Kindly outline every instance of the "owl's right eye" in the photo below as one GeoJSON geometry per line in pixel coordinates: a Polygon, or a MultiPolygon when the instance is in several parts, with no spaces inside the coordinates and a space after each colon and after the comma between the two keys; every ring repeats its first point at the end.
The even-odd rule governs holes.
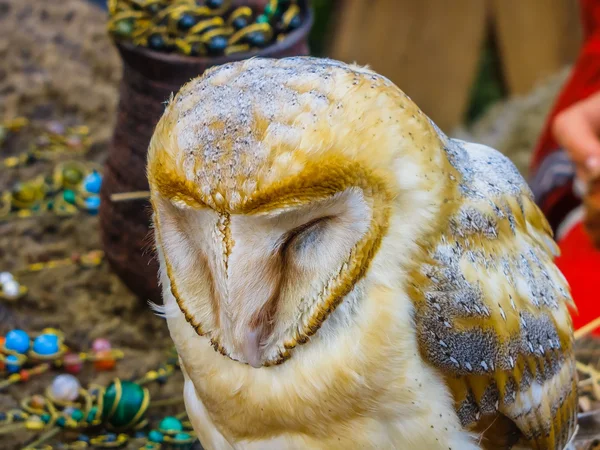
{"type": "Polygon", "coordinates": [[[280,248],[281,253],[283,254],[289,250],[290,246],[293,246],[294,250],[299,251],[311,244],[314,243],[318,236],[319,231],[326,223],[333,218],[330,216],[323,216],[325,217],[320,217],[307,222],[286,233],[283,238],[283,242],[280,248]]]}

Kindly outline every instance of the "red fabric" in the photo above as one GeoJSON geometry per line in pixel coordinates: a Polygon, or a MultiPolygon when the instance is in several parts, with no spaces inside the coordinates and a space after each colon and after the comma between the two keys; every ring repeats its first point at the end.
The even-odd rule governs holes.
{"type": "MultiPolygon", "coordinates": [[[[572,295],[578,311],[571,311],[575,329],[579,328],[600,315],[600,303],[598,299],[598,276],[600,272],[600,252],[595,250],[581,223],[579,223],[565,236],[558,243],[562,254],[555,262],[571,286],[572,295]]],[[[593,333],[600,336],[600,328],[593,333]]]]}
{"type": "Polygon", "coordinates": [[[551,124],[556,115],[566,108],[600,90],[600,0],[580,0],[582,21],[584,30],[584,41],[572,72],[548,117],[541,136],[534,152],[531,167],[533,173],[545,156],[559,148],[551,133],[551,124]]]}
{"type": "MultiPolygon", "coordinates": [[[[584,41],[570,77],[564,86],[548,118],[533,155],[531,170],[533,174],[544,158],[559,147],[551,133],[551,125],[556,115],[566,108],[600,90],[600,0],[580,0],[582,21],[584,33],[584,41]]],[[[563,255],[557,259],[557,264],[565,276],[571,287],[573,297],[578,311],[572,313],[575,329],[579,328],[600,315],[600,302],[596,293],[600,290],[599,282],[600,266],[600,252],[594,248],[582,225],[578,224],[558,243],[563,255]]],[[[540,206],[546,215],[550,217],[555,213],[555,205],[568,195],[564,190],[559,189],[540,206]]],[[[594,333],[600,336],[600,328],[594,333]]]]}

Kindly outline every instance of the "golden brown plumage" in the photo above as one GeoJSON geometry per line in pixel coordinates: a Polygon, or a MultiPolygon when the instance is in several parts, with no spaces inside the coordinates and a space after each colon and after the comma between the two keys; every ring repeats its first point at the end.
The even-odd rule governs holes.
{"type": "Polygon", "coordinates": [[[556,248],[545,220],[534,204],[527,186],[511,163],[492,149],[449,139],[390,81],[368,70],[328,60],[291,58],[277,61],[258,59],[221,66],[184,86],[167,107],[153,137],[149,151],[148,170],[165,303],[164,310],[186,377],[185,397],[189,415],[206,449],[280,449],[415,448],[464,450],[507,448],[563,449],[575,430],[576,396],[568,286],[551,259],[556,248]]]}

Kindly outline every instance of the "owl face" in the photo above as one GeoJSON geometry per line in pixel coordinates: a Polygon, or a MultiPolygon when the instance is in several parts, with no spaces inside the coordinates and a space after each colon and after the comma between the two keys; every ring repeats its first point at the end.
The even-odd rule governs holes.
{"type": "MultiPolygon", "coordinates": [[[[387,80],[365,69],[313,58],[292,58],[277,61],[258,59],[222,66],[187,84],[169,104],[156,129],[149,150],[148,169],[159,258],[172,295],[191,326],[225,356],[256,367],[281,363],[291,356],[293,348],[308,341],[331,314],[351,294],[359,301],[358,286],[365,277],[392,221],[404,223],[405,240],[414,240],[425,230],[417,225],[424,209],[436,215],[444,171],[450,170],[441,156],[442,146],[430,123],[409,99],[387,80]]],[[[408,250],[397,244],[396,253],[408,250]]]]}

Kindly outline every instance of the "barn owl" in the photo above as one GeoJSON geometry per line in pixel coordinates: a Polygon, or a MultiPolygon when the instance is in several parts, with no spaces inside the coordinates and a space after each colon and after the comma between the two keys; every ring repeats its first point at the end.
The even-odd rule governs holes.
{"type": "Polygon", "coordinates": [[[576,377],[568,284],[552,261],[557,249],[546,221],[517,169],[503,156],[489,147],[450,139],[391,81],[366,68],[325,59],[299,57],[276,60],[256,58],[213,68],[184,86],[169,102],[149,145],[148,170],[156,244],[165,305],[161,305],[185,375],[184,397],[191,422],[206,450],[366,449],[457,450],[525,448],[551,450],[566,448],[576,429],[576,377]]]}

